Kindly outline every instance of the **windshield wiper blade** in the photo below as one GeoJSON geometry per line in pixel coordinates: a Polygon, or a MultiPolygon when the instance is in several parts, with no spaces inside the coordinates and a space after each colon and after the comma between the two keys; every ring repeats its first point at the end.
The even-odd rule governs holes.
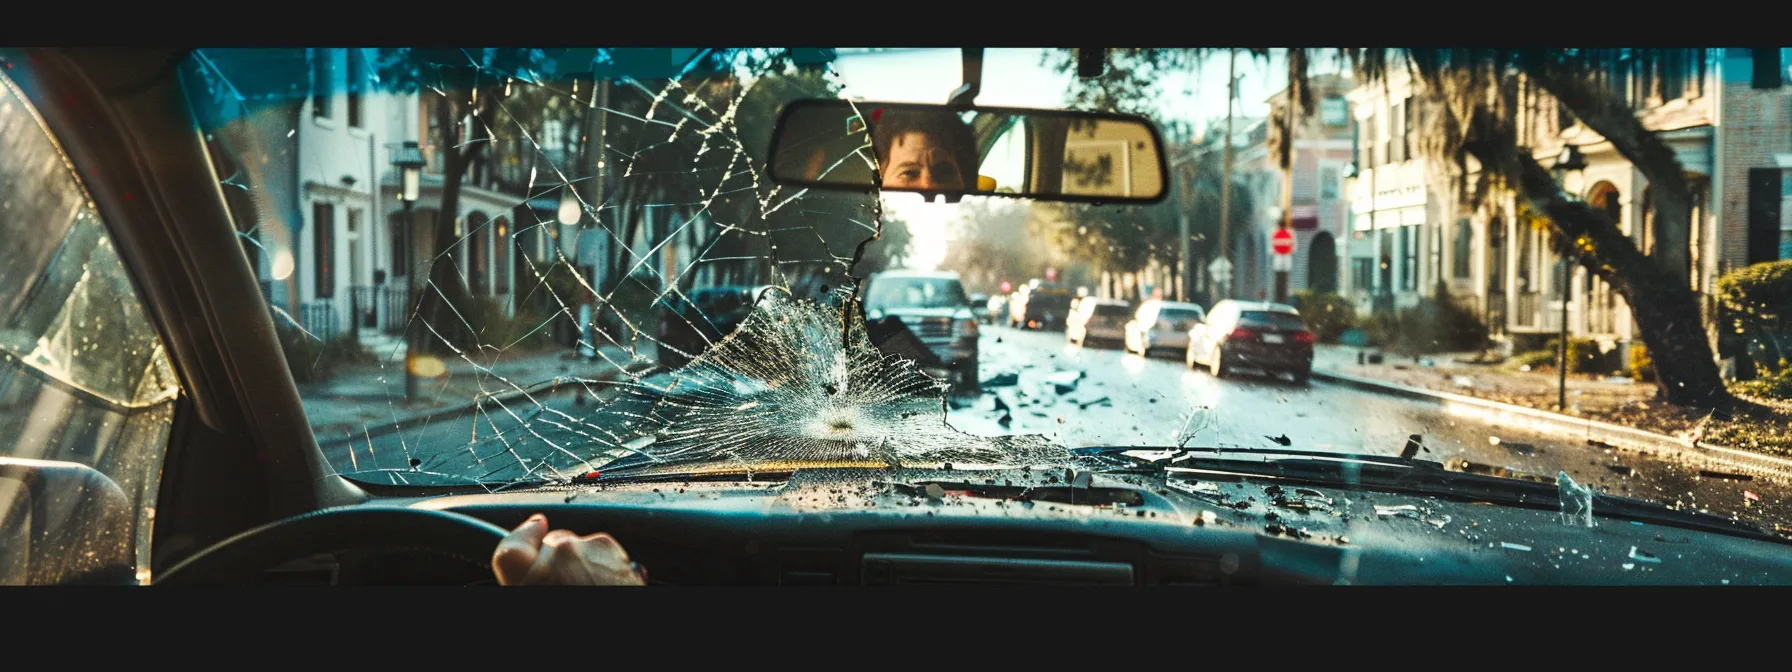
{"type": "MultiPolygon", "coordinates": [[[[1512,506],[1558,510],[1562,507],[1561,488],[1554,483],[1447,470],[1440,463],[1410,458],[1288,450],[1191,448],[1099,447],[1073,450],[1079,456],[1126,464],[1124,470],[1135,474],[1142,470],[1164,474],[1165,478],[1266,478],[1323,486],[1402,493],[1464,501],[1483,501],[1512,506]],[[1148,453],[1148,458],[1126,453],[1148,453]]],[[[1788,541],[1752,523],[1694,511],[1679,510],[1657,503],[1593,492],[1593,512],[1596,517],[1644,522],[1782,542],[1788,541]]]]}

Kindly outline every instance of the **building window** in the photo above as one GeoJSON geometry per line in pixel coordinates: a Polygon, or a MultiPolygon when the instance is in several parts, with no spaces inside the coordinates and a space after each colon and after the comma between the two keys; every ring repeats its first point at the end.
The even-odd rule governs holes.
{"type": "Polygon", "coordinates": [[[496,242],[494,267],[495,273],[495,292],[499,294],[507,293],[510,288],[510,280],[515,271],[510,260],[516,244],[509,229],[509,223],[507,218],[501,217],[495,220],[495,228],[494,233],[496,242]]]}
{"type": "Polygon", "coordinates": [[[1453,247],[1452,264],[1453,277],[1459,279],[1469,279],[1471,272],[1470,256],[1473,242],[1473,230],[1469,219],[1464,218],[1459,220],[1453,247]]]}
{"type": "Polygon", "coordinates": [[[1346,125],[1349,121],[1348,104],[1345,98],[1341,96],[1329,96],[1322,100],[1322,121],[1326,126],[1338,127],[1346,125]]]}
{"type": "Polygon", "coordinates": [[[1374,163],[1378,165],[1386,165],[1390,159],[1390,142],[1389,137],[1392,115],[1376,115],[1373,137],[1376,144],[1376,151],[1374,163]]]}
{"type": "Polygon", "coordinates": [[[1401,262],[1400,276],[1401,290],[1406,291],[1415,291],[1418,286],[1418,242],[1419,225],[1401,226],[1400,244],[1401,262]]]}
{"type": "Polygon", "coordinates": [[[471,292],[482,294],[488,292],[488,244],[491,226],[488,219],[482,214],[476,213],[469,217],[467,242],[469,246],[469,265],[468,272],[471,292]]]}
{"type": "Polygon", "coordinates": [[[1353,259],[1352,288],[1357,291],[1370,291],[1375,270],[1375,259],[1368,257],[1358,257],[1353,259]]]}
{"type": "Polygon", "coordinates": [[[391,276],[395,278],[407,276],[408,260],[409,232],[407,213],[393,213],[389,218],[389,228],[391,276]]]}
{"type": "Polygon", "coordinates": [[[1664,52],[1660,65],[1661,75],[1660,79],[1663,101],[1669,101],[1684,97],[1687,91],[1690,50],[1684,49],[1669,49],[1664,52]]]}
{"type": "Polygon", "coordinates": [[[1410,95],[1403,102],[1401,106],[1401,119],[1400,156],[1402,160],[1409,160],[1413,158],[1413,152],[1416,116],[1410,95]]]}
{"type": "Polygon", "coordinates": [[[348,126],[359,128],[363,126],[363,91],[367,78],[364,57],[361,49],[351,48],[347,50],[347,62],[346,66],[347,84],[346,114],[348,126]]]}
{"type": "Polygon", "coordinates": [[[1756,89],[1778,89],[1783,82],[1783,62],[1780,48],[1757,48],[1752,50],[1753,70],[1752,87],[1756,89]]]}
{"type": "Polygon", "coordinates": [[[1406,106],[1404,102],[1394,104],[1391,109],[1386,130],[1387,134],[1387,162],[1396,163],[1403,161],[1407,158],[1405,152],[1405,136],[1406,106]]]}
{"type": "Polygon", "coordinates": [[[327,119],[332,117],[332,70],[331,55],[328,49],[312,49],[313,67],[313,77],[312,100],[314,117],[327,119]]]}
{"type": "Polygon", "coordinates": [[[1377,164],[1374,155],[1374,149],[1376,145],[1375,126],[1379,119],[1373,115],[1363,119],[1356,127],[1356,131],[1353,135],[1353,142],[1356,143],[1359,156],[1359,165],[1365,170],[1374,168],[1377,164]]]}
{"type": "Polygon", "coordinates": [[[1618,58],[1612,62],[1606,72],[1608,89],[1622,101],[1628,103],[1632,101],[1630,88],[1631,84],[1630,72],[1631,64],[1630,60],[1626,58],[1618,58]]]}
{"type": "Polygon", "coordinates": [[[1748,209],[1747,264],[1753,264],[1780,260],[1781,225],[1780,221],[1783,184],[1783,175],[1780,168],[1750,168],[1748,175],[1748,209]]]}
{"type": "Polygon", "coordinates": [[[1334,167],[1325,167],[1320,170],[1321,192],[1321,201],[1333,201],[1339,199],[1340,187],[1340,181],[1339,170],[1334,167]]]}
{"type": "Polygon", "coordinates": [[[332,298],[335,285],[333,272],[334,268],[334,216],[333,205],[326,203],[315,203],[313,221],[315,297],[320,299],[332,298]]]}

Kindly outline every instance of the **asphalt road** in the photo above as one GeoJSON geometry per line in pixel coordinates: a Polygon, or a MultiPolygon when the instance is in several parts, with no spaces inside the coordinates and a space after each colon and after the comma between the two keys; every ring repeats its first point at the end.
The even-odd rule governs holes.
{"type": "MultiPolygon", "coordinates": [[[[1478,419],[1450,414],[1442,406],[1316,381],[1306,385],[1248,375],[1216,379],[1204,370],[1190,370],[1175,356],[1148,359],[1113,348],[1067,345],[1062,332],[984,327],[980,378],[992,382],[1013,373],[1014,384],[987,385],[980,397],[961,400],[945,419],[957,430],[976,435],[1041,434],[1068,445],[1189,446],[1308,450],[1398,456],[1412,435],[1419,435],[1426,450],[1417,457],[1442,462],[1467,460],[1469,469],[1508,471],[1553,480],[1560,470],[1600,491],[1772,524],[1792,520],[1789,484],[1760,477],[1731,478],[1700,473],[1712,467],[1589,445],[1585,438],[1493,426],[1478,419]]],[[[580,390],[521,400],[404,429],[323,446],[338,471],[381,482],[421,482],[431,473],[453,478],[505,479],[537,474],[583,472],[585,461],[605,461],[592,447],[600,435],[614,444],[633,436],[625,425],[650,410],[641,401],[605,403],[616,392],[599,390],[595,399],[580,390]]],[[[660,374],[648,382],[664,382],[670,374],[660,374]]]]}

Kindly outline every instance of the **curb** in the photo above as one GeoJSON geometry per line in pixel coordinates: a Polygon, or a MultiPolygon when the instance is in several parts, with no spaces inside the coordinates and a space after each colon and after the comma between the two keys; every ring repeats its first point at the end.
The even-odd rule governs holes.
{"type": "Polygon", "coordinates": [[[1693,443],[1689,440],[1630,427],[1457,394],[1414,387],[1315,368],[1311,372],[1312,377],[1369,391],[1412,399],[1473,409],[1490,421],[1521,425],[1527,428],[1561,433],[1572,432],[1622,448],[1644,453],[1696,459],[1747,473],[1792,478],[1792,460],[1718,445],[1693,443]]]}
{"type": "MultiPolygon", "coordinates": [[[[551,392],[560,387],[572,384],[580,380],[609,382],[622,377],[621,373],[637,374],[656,369],[657,365],[651,363],[622,369],[612,369],[596,376],[585,378],[560,376],[516,390],[481,397],[473,403],[437,409],[421,410],[400,416],[397,420],[381,424],[377,429],[363,425],[363,436],[381,436],[413,427],[437,419],[458,417],[462,414],[492,403],[508,403],[515,400],[551,392]]],[[[320,448],[353,441],[361,437],[317,442],[320,448]]]]}

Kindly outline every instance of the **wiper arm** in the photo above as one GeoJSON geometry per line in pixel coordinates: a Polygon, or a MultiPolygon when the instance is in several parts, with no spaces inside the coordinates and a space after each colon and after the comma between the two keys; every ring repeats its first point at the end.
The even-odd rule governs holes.
{"type": "MultiPolygon", "coordinates": [[[[1463,501],[1486,501],[1505,505],[1560,510],[1563,501],[1557,484],[1448,470],[1440,463],[1410,458],[1288,450],[1193,448],[1097,447],[1072,450],[1077,456],[1117,466],[1117,471],[1159,473],[1168,478],[1199,475],[1220,479],[1265,478],[1323,486],[1414,494],[1463,501]]],[[[1593,492],[1594,516],[1638,521],[1781,542],[1787,541],[1753,524],[1704,513],[1679,510],[1651,502],[1593,492]]]]}

